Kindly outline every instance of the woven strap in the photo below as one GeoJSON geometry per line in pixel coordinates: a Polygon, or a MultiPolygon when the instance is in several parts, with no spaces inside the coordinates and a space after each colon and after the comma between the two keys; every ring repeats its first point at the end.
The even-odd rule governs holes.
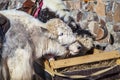
{"type": "Polygon", "coordinates": [[[38,7],[33,16],[36,18],[37,18],[39,13],[41,9],[43,4],[43,0],[39,1],[41,2],[37,2],[38,7]]]}

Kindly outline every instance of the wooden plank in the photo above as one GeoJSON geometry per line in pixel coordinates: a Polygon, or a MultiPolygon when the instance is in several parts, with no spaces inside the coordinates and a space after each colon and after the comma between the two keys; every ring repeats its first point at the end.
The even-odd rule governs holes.
{"type": "Polygon", "coordinates": [[[98,54],[103,52],[103,51],[98,49],[94,49],[93,54],[98,54]]]}
{"type": "Polygon", "coordinates": [[[95,62],[107,60],[112,59],[116,59],[120,57],[120,55],[119,51],[112,51],[110,52],[106,52],[98,54],[89,55],[78,57],[65,59],[53,61],[52,62],[51,67],[52,65],[53,69],[56,69],[65,67],[72,66],[80,64],[90,63],[95,62]]]}
{"type": "Polygon", "coordinates": [[[48,61],[46,60],[44,63],[45,70],[44,68],[44,70],[50,74],[52,76],[54,76],[54,74],[53,70],[50,66],[48,61]]]}
{"type": "Polygon", "coordinates": [[[119,65],[120,65],[120,58],[116,60],[116,64],[119,65]]]}

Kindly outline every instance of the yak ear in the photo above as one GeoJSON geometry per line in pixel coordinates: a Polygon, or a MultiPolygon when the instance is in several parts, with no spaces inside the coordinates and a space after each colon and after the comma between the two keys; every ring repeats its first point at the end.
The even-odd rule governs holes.
{"type": "Polygon", "coordinates": [[[51,33],[48,29],[41,27],[41,31],[45,34],[44,35],[52,39],[55,39],[59,36],[52,34],[54,33],[51,33]]]}
{"type": "Polygon", "coordinates": [[[44,32],[49,32],[48,29],[41,27],[41,31],[44,32]]]}

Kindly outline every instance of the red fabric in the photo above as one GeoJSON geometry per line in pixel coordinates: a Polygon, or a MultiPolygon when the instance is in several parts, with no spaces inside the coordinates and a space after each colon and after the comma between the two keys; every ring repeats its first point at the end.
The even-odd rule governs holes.
{"type": "Polygon", "coordinates": [[[43,0],[39,3],[39,6],[35,12],[35,14],[33,15],[36,19],[38,17],[38,13],[39,13],[41,9],[43,4],[43,0]]]}

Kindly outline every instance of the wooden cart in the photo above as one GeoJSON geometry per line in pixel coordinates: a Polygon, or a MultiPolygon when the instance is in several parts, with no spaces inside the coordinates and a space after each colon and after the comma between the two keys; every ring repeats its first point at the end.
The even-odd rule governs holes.
{"type": "Polygon", "coordinates": [[[44,63],[45,79],[43,80],[75,80],[73,79],[78,80],[116,80],[120,79],[120,65],[119,67],[120,61],[120,55],[119,51],[115,50],[117,51],[103,52],[95,49],[94,52],[94,54],[89,55],[81,56],[70,58],[65,59],[55,60],[52,59],[48,61],[49,60],[45,60],[44,63]],[[98,62],[106,61],[107,59],[107,61],[111,60],[115,60],[115,64],[111,66],[108,65],[103,67],[104,66],[95,68],[80,70],[82,69],[72,71],[60,72],[62,69],[75,66],[81,65],[88,64],[88,65],[93,63],[98,64],[100,63],[98,62]]]}

